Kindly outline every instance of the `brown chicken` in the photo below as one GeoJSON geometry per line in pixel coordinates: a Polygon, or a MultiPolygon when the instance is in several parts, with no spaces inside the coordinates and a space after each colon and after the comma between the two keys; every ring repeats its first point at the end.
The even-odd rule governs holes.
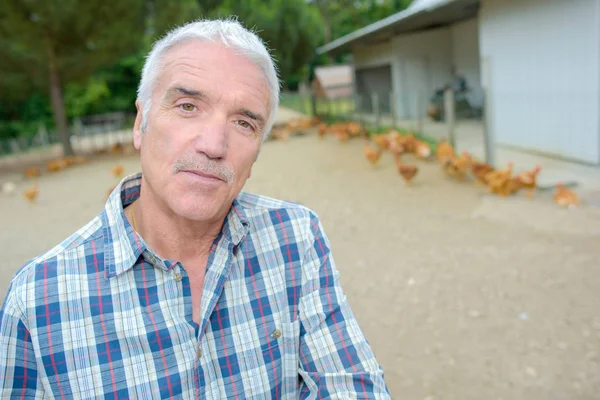
{"type": "Polygon", "coordinates": [[[24,197],[25,197],[29,202],[34,203],[36,200],[39,194],[39,187],[37,183],[31,188],[27,189],[23,192],[24,197]]]}
{"type": "Polygon", "coordinates": [[[346,126],[346,129],[348,133],[351,137],[355,137],[360,135],[363,130],[362,126],[357,122],[348,122],[346,126]]]}
{"type": "Polygon", "coordinates": [[[378,163],[381,157],[382,153],[382,152],[381,148],[377,148],[375,149],[367,142],[365,145],[364,150],[364,154],[366,159],[374,166],[378,163]]]}
{"type": "Polygon", "coordinates": [[[411,153],[415,153],[416,151],[417,140],[415,137],[414,133],[410,132],[405,136],[401,137],[399,144],[403,147],[405,152],[411,153]]]}
{"type": "Polygon", "coordinates": [[[306,129],[310,128],[313,124],[313,122],[312,118],[303,118],[299,120],[299,129],[306,129]]]}
{"type": "Polygon", "coordinates": [[[562,207],[571,208],[578,206],[580,203],[579,197],[577,195],[573,190],[566,188],[563,184],[559,183],[556,186],[556,191],[554,195],[553,194],[553,199],[555,203],[562,207]]]}
{"type": "Polygon", "coordinates": [[[58,160],[49,161],[47,164],[47,170],[51,172],[57,172],[62,170],[68,167],[68,163],[63,159],[56,159],[58,160]]]}
{"type": "Polygon", "coordinates": [[[471,164],[471,155],[467,152],[463,152],[459,157],[455,157],[451,159],[446,161],[443,165],[444,170],[446,174],[453,178],[464,181],[466,178],[467,173],[471,164]]]}
{"type": "Polygon", "coordinates": [[[328,125],[324,123],[320,123],[318,127],[318,137],[323,140],[326,135],[328,130],[328,125]]]}
{"type": "Polygon", "coordinates": [[[438,162],[443,165],[456,157],[455,151],[453,147],[448,143],[446,138],[443,136],[438,144],[436,150],[435,155],[438,162]]]}
{"type": "Polygon", "coordinates": [[[513,164],[511,161],[505,169],[492,171],[486,174],[485,179],[487,183],[489,193],[497,194],[501,196],[506,196],[509,188],[511,177],[512,179],[513,164]]]}
{"type": "Polygon", "coordinates": [[[123,151],[123,145],[120,143],[116,143],[110,146],[110,152],[114,154],[121,154],[123,151]]]}
{"type": "Polygon", "coordinates": [[[340,134],[345,134],[347,135],[345,124],[341,123],[335,123],[330,125],[329,125],[325,132],[333,135],[339,138],[340,138],[340,134]]]}
{"type": "Polygon", "coordinates": [[[290,121],[289,128],[299,130],[304,129],[308,126],[310,125],[310,120],[300,119],[299,119],[295,121],[290,121]]]}
{"type": "Polygon", "coordinates": [[[487,183],[486,177],[488,173],[494,171],[494,169],[491,165],[487,163],[479,162],[472,160],[471,165],[471,171],[473,175],[477,180],[481,184],[486,185],[487,183]]]}
{"type": "Polygon", "coordinates": [[[330,129],[331,132],[333,132],[334,136],[337,137],[340,142],[340,143],[344,143],[348,141],[350,139],[350,135],[347,130],[345,126],[341,126],[337,124],[334,124],[330,129]]]}
{"type": "Polygon", "coordinates": [[[392,131],[387,135],[388,143],[388,147],[391,152],[398,155],[405,153],[407,150],[405,144],[405,140],[398,131],[392,131]]]}
{"type": "Polygon", "coordinates": [[[120,178],[124,173],[124,167],[121,163],[110,169],[111,174],[115,176],[116,178],[120,178]]]}
{"type": "Polygon", "coordinates": [[[522,188],[521,183],[517,177],[512,177],[502,186],[497,190],[498,194],[503,197],[511,195],[515,193],[522,188]]]}
{"type": "Polygon", "coordinates": [[[276,128],[271,131],[271,137],[274,139],[280,140],[284,142],[286,142],[291,132],[290,132],[289,128],[285,127],[279,127],[281,128],[276,128]]]}
{"type": "Polygon", "coordinates": [[[280,136],[280,140],[284,142],[287,142],[288,139],[291,134],[291,131],[287,129],[283,129],[281,132],[280,136]]]}
{"type": "Polygon", "coordinates": [[[388,137],[385,136],[387,135],[379,134],[375,134],[371,136],[372,140],[380,149],[385,150],[389,148],[390,144],[388,137]]]}
{"type": "Polygon", "coordinates": [[[78,165],[86,164],[87,160],[85,157],[80,156],[68,156],[64,158],[64,159],[66,166],[71,167],[69,166],[78,165]]]}
{"type": "Polygon", "coordinates": [[[414,152],[415,154],[419,159],[426,160],[431,156],[431,149],[428,143],[425,142],[420,140],[415,139],[413,142],[414,144],[414,152]]]}
{"type": "Polygon", "coordinates": [[[404,181],[406,187],[411,182],[418,172],[418,167],[414,165],[404,164],[401,161],[400,154],[394,152],[394,156],[398,172],[402,177],[404,181]]]}
{"type": "Polygon", "coordinates": [[[537,176],[541,170],[541,166],[536,166],[533,170],[520,173],[515,178],[518,183],[520,188],[528,189],[527,197],[532,199],[534,191],[537,187],[537,176]]]}
{"type": "Polygon", "coordinates": [[[350,136],[348,132],[344,130],[338,130],[334,132],[335,135],[341,143],[344,143],[350,139],[350,136]]]}
{"type": "Polygon", "coordinates": [[[41,176],[41,172],[39,168],[33,167],[29,167],[24,170],[25,175],[29,178],[32,178],[41,176]]]}

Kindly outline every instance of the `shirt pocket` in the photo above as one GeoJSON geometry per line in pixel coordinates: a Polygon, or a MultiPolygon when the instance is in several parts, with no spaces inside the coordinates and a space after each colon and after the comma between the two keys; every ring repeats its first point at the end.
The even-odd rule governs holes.
{"type": "Polygon", "coordinates": [[[292,322],[284,322],[280,323],[281,329],[280,345],[282,361],[282,399],[298,399],[299,375],[298,369],[299,361],[299,341],[300,323],[298,319],[292,322]]]}

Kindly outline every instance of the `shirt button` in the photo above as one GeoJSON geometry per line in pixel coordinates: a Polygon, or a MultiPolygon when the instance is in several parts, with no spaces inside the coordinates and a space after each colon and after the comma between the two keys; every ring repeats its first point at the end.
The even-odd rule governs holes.
{"type": "Polygon", "coordinates": [[[176,282],[181,282],[182,280],[182,276],[178,271],[176,274],[175,272],[174,278],[176,282]]]}
{"type": "Polygon", "coordinates": [[[203,353],[202,354],[202,349],[200,348],[198,348],[197,355],[198,358],[201,358],[203,353]]]}
{"type": "Polygon", "coordinates": [[[275,330],[272,335],[273,338],[277,339],[281,337],[281,331],[279,330],[275,330]]]}

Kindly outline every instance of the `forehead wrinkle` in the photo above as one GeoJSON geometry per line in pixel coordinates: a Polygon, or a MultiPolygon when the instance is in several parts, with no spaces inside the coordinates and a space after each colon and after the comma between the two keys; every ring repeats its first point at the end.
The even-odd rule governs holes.
{"type": "MultiPolygon", "coordinates": [[[[259,84],[255,85],[239,78],[237,74],[230,79],[246,89],[242,96],[238,94],[234,94],[237,99],[239,109],[246,109],[266,120],[271,100],[269,94],[268,85],[259,67],[252,64],[256,69],[254,72],[258,77],[252,81],[259,84]],[[256,109],[256,106],[250,106],[245,102],[239,100],[244,96],[248,96],[262,106],[259,108],[265,108],[264,113],[256,109]]],[[[197,57],[187,55],[185,53],[181,55],[173,54],[165,60],[163,68],[163,75],[167,74],[172,76],[177,69],[184,74],[205,81],[210,79],[203,73],[209,71],[197,63],[197,57]],[[171,71],[166,70],[171,69],[171,71]]],[[[189,83],[183,84],[182,79],[177,79],[182,84],[176,85],[193,90],[198,90],[200,89],[189,83]]],[[[227,96],[225,93],[218,93],[218,97],[227,96]]],[[[210,95],[208,91],[202,90],[205,94],[210,95]]]]}
{"type": "MultiPolygon", "coordinates": [[[[248,88],[247,94],[256,100],[257,102],[266,106],[266,111],[268,112],[270,101],[270,97],[260,89],[246,82],[244,82],[234,78],[234,81],[248,88]]],[[[266,118],[266,115],[262,117],[266,118]]]]}

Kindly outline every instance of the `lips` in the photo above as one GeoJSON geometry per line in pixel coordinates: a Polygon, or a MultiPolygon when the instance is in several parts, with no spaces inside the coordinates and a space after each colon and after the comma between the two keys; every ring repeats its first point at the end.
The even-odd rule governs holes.
{"type": "Polygon", "coordinates": [[[197,175],[201,177],[219,180],[222,181],[223,181],[223,179],[215,175],[204,173],[200,171],[192,170],[183,170],[180,172],[184,172],[191,173],[197,175]]]}

